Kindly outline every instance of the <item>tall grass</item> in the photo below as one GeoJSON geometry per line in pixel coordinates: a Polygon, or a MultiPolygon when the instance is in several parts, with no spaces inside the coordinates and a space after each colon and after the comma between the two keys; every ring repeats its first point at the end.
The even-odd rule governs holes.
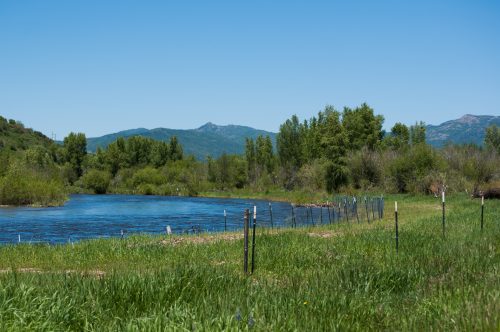
{"type": "Polygon", "coordinates": [[[430,198],[394,196],[387,198],[385,220],[368,224],[339,224],[291,230],[260,230],[257,240],[255,275],[245,276],[242,272],[243,240],[227,240],[224,236],[178,237],[167,239],[159,237],[135,236],[123,240],[115,239],[86,241],[72,245],[11,245],[0,248],[0,307],[0,330],[190,330],[289,330],[308,331],[331,330],[499,330],[500,323],[500,202],[486,202],[484,232],[479,229],[480,206],[478,202],[459,196],[448,199],[447,232],[445,239],[441,235],[440,203],[430,198]],[[391,200],[398,198],[400,226],[400,251],[395,253],[391,200]]]}

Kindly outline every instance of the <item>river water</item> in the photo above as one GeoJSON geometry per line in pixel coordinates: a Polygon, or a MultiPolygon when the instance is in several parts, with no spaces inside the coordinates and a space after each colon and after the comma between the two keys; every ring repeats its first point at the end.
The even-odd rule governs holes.
{"type": "MultiPolygon", "coordinates": [[[[243,215],[246,208],[253,210],[254,203],[257,207],[258,226],[270,226],[270,217],[269,202],[260,200],[204,198],[125,195],[72,195],[69,201],[63,207],[39,208],[20,207],[0,209],[0,243],[36,242],[53,243],[73,242],[85,239],[107,237],[120,237],[123,229],[124,237],[134,233],[165,234],[168,225],[174,233],[211,232],[224,231],[225,227],[229,231],[243,228],[243,215]],[[224,210],[227,211],[226,227],[224,219],[224,210]]],[[[275,227],[289,226],[291,222],[291,207],[290,203],[272,202],[273,222],[275,227]]],[[[329,218],[325,210],[323,218],[329,218]]],[[[296,217],[300,222],[301,214],[296,217]]]]}

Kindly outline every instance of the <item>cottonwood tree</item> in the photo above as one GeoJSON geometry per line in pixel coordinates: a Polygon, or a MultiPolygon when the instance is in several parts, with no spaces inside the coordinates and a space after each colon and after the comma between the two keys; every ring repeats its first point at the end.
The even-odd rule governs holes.
{"type": "Polygon", "coordinates": [[[372,150],[379,146],[384,134],[382,130],[382,126],[384,119],[382,115],[375,115],[374,110],[365,103],[364,103],[359,107],[352,109],[345,107],[342,114],[342,124],[346,132],[348,138],[350,150],[358,150],[365,146],[369,149],[372,150]]]}
{"type": "Polygon", "coordinates": [[[63,145],[64,149],[65,161],[69,163],[71,167],[78,177],[79,177],[83,174],[82,165],[85,157],[87,153],[87,144],[85,134],[81,133],[75,133],[71,132],[68,136],[64,138],[63,145]]]}
{"type": "Polygon", "coordinates": [[[490,150],[495,151],[500,154],[500,128],[494,124],[486,128],[486,129],[484,141],[485,146],[490,150]]]}

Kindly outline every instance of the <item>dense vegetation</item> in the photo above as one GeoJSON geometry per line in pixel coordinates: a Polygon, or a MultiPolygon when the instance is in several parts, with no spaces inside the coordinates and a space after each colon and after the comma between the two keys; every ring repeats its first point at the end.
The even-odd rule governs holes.
{"type": "Polygon", "coordinates": [[[136,236],[123,239],[103,239],[56,246],[20,244],[0,247],[0,330],[80,330],[93,331],[120,330],[143,331],[158,330],[187,331],[200,330],[311,331],[360,330],[466,330],[497,331],[500,327],[500,224],[496,221],[500,211],[499,201],[486,201],[484,231],[480,231],[479,223],[480,209],[478,200],[471,200],[463,194],[449,196],[447,202],[447,238],[441,236],[439,201],[429,197],[390,196],[386,198],[387,208],[384,220],[368,224],[347,223],[274,231],[259,228],[257,234],[256,269],[252,277],[242,274],[243,241],[238,233],[165,238],[159,237],[136,236]],[[399,254],[394,250],[393,199],[399,202],[400,239],[399,254]]]}
{"type": "Polygon", "coordinates": [[[498,144],[496,127],[489,128],[485,138],[486,148],[471,145],[459,146],[449,145],[441,149],[435,149],[425,143],[425,124],[421,122],[409,127],[398,122],[388,134],[382,130],[383,116],[377,115],[368,105],[364,104],[354,109],[346,108],[340,113],[330,106],[316,116],[302,123],[295,115],[280,126],[275,149],[270,137],[258,136],[255,140],[247,137],[245,155],[233,155],[223,154],[217,158],[208,157],[205,162],[200,162],[192,157],[185,158],[174,136],[169,144],[142,137],[121,138],[87,158],[84,168],[87,173],[76,185],[98,193],[109,192],[169,195],[173,194],[192,195],[218,195],[222,192],[275,192],[281,190],[300,192],[309,192],[311,198],[318,192],[380,191],[398,193],[437,193],[441,190],[460,192],[471,192],[486,186],[496,185],[500,178],[498,144]]]}
{"type": "Polygon", "coordinates": [[[22,123],[0,117],[0,205],[55,205],[63,203],[66,198],[66,190],[64,184],[64,178],[61,167],[57,163],[58,147],[49,139],[40,133],[24,127],[22,123]]]}
{"type": "Polygon", "coordinates": [[[340,112],[329,106],[310,119],[302,121],[293,116],[281,125],[274,147],[271,137],[247,138],[245,155],[231,155],[224,153],[218,158],[207,157],[204,162],[183,154],[183,148],[174,135],[168,143],[140,136],[116,139],[104,149],[98,148],[95,153],[87,153],[86,135],[72,133],[65,138],[62,145],[57,145],[42,135],[25,128],[18,122],[1,118],[0,189],[0,204],[36,204],[41,205],[60,204],[69,192],[175,195],[228,195],[236,191],[252,196],[267,193],[272,197],[280,191],[279,198],[307,200],[335,192],[378,191],[389,193],[437,193],[441,190],[452,192],[470,192],[491,186],[498,186],[500,182],[500,130],[494,125],[487,129],[485,136],[485,147],[470,145],[448,145],[438,150],[426,144],[425,124],[421,122],[409,127],[398,122],[387,134],[382,129],[384,119],[365,104],[353,109],[347,108],[340,112]]]}

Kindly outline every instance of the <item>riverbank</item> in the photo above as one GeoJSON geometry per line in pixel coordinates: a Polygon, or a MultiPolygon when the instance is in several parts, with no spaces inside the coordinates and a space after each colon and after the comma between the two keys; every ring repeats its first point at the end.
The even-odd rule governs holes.
{"type": "Polygon", "coordinates": [[[299,204],[318,202],[325,202],[331,199],[332,196],[325,192],[290,191],[275,189],[277,190],[256,191],[245,189],[239,189],[241,190],[221,191],[207,191],[199,193],[199,197],[226,198],[254,199],[287,202],[299,204]]]}
{"type": "Polygon", "coordinates": [[[480,206],[478,200],[471,200],[462,195],[450,198],[447,203],[446,238],[442,237],[440,202],[428,197],[388,197],[385,220],[369,223],[343,223],[295,229],[257,229],[255,273],[247,277],[242,271],[243,241],[240,232],[186,236],[133,236],[122,239],[99,239],[64,245],[12,245],[0,247],[0,317],[0,329],[97,330],[224,330],[253,329],[258,330],[497,330],[500,326],[500,280],[497,273],[500,268],[500,205],[498,201],[486,201],[484,231],[480,230],[480,206]],[[399,253],[394,248],[393,198],[399,199],[399,253]]]}

